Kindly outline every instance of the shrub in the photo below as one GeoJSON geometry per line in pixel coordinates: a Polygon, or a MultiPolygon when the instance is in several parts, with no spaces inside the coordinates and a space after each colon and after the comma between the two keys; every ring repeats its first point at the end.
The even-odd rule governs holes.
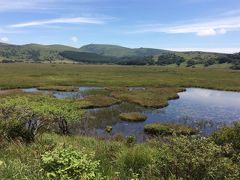
{"type": "Polygon", "coordinates": [[[52,179],[78,179],[89,180],[102,179],[102,177],[98,170],[100,162],[98,161],[93,160],[94,155],[93,153],[87,154],[85,152],[81,151],[77,151],[70,148],[66,148],[60,149],[58,148],[51,152],[46,152],[42,157],[42,165],[43,169],[47,174],[48,177],[52,179]]]}
{"type": "Polygon", "coordinates": [[[0,169],[3,165],[4,167],[4,162],[0,160],[0,169]]]}
{"type": "Polygon", "coordinates": [[[135,146],[131,148],[124,149],[123,151],[118,154],[117,158],[116,163],[119,167],[121,174],[131,175],[133,173],[142,174],[142,175],[148,171],[151,165],[153,165],[154,159],[153,152],[152,154],[152,149],[148,147],[139,145],[140,146],[135,146]]]}
{"type": "Polygon", "coordinates": [[[207,67],[211,65],[215,64],[216,61],[213,59],[208,59],[208,60],[204,62],[204,66],[207,67]]]}
{"type": "Polygon", "coordinates": [[[240,170],[239,165],[235,163],[229,158],[223,156],[222,147],[217,145],[209,139],[205,139],[205,138],[189,140],[187,137],[178,137],[180,138],[165,139],[168,143],[163,143],[159,146],[157,155],[156,160],[156,176],[160,177],[164,177],[166,179],[172,178],[175,179],[237,179],[240,174],[240,170]]]}
{"type": "Polygon", "coordinates": [[[196,64],[194,60],[190,60],[188,61],[187,62],[187,67],[190,67],[195,65],[196,64]]]}
{"type": "Polygon", "coordinates": [[[27,143],[34,141],[35,134],[34,133],[32,128],[28,128],[26,127],[26,123],[27,122],[14,119],[8,119],[7,121],[5,120],[0,120],[0,132],[2,136],[6,139],[10,139],[8,140],[14,139],[18,139],[22,140],[27,143]]]}
{"type": "Polygon", "coordinates": [[[126,137],[126,141],[127,145],[133,145],[134,144],[136,140],[135,136],[130,136],[132,135],[126,137]]]}
{"type": "Polygon", "coordinates": [[[79,121],[82,116],[84,111],[79,108],[79,104],[76,104],[71,101],[67,100],[61,100],[45,95],[30,95],[28,96],[12,96],[4,98],[0,100],[0,118],[3,122],[0,125],[0,132],[1,130],[5,131],[4,126],[12,127],[15,131],[17,127],[17,129],[22,132],[27,133],[32,137],[32,141],[42,127],[46,125],[55,127],[55,123],[58,127],[58,131],[63,134],[66,134],[70,132],[70,123],[77,121],[79,121]]]}
{"type": "Polygon", "coordinates": [[[233,126],[226,127],[228,126],[223,127],[219,130],[215,132],[212,136],[213,140],[218,144],[221,145],[228,144],[232,144],[235,149],[240,150],[240,122],[236,122],[233,126]]]}
{"type": "Polygon", "coordinates": [[[43,121],[40,121],[39,116],[36,112],[32,111],[32,108],[27,98],[21,97],[14,97],[10,98],[5,98],[1,99],[0,103],[0,131],[2,135],[3,136],[8,139],[13,139],[20,138],[26,142],[28,143],[34,141],[34,138],[38,131],[41,127],[43,121]]]}

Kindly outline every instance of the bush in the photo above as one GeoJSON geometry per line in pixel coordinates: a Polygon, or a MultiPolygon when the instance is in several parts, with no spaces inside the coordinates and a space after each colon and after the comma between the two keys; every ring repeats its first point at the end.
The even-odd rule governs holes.
{"type": "Polygon", "coordinates": [[[212,136],[213,139],[217,144],[222,145],[228,144],[232,144],[235,149],[240,150],[240,122],[238,122],[233,125],[233,126],[226,127],[228,126],[222,128],[214,133],[212,136]]]}
{"type": "Polygon", "coordinates": [[[85,152],[81,151],[77,151],[70,148],[66,148],[60,149],[58,148],[51,152],[46,152],[42,157],[42,165],[43,169],[47,174],[48,177],[52,179],[78,179],[89,180],[102,179],[101,175],[98,170],[100,162],[98,161],[93,160],[94,155],[93,153],[87,154],[85,152]]]}
{"type": "Polygon", "coordinates": [[[33,129],[29,128],[26,127],[26,122],[24,121],[13,119],[10,119],[6,120],[0,120],[0,132],[3,137],[4,138],[10,140],[18,139],[22,140],[27,143],[34,141],[35,133],[34,135],[33,129]]]}
{"type": "Polygon", "coordinates": [[[119,167],[119,169],[122,177],[123,173],[124,174],[129,176],[130,175],[133,173],[141,174],[142,175],[148,172],[148,171],[152,164],[153,166],[154,158],[151,148],[143,146],[134,146],[134,147],[123,150],[117,157],[116,163],[119,167]]]}
{"type": "Polygon", "coordinates": [[[22,137],[21,133],[32,137],[28,137],[28,141],[33,141],[36,135],[42,127],[50,127],[55,128],[57,124],[57,131],[63,134],[66,134],[70,132],[71,123],[79,121],[82,116],[84,111],[79,108],[80,104],[76,104],[69,100],[61,100],[45,95],[31,95],[27,96],[12,96],[0,99],[0,119],[3,119],[0,123],[0,131],[4,131],[6,135],[7,134],[15,135],[9,137],[14,139],[17,134],[22,137]],[[6,126],[11,133],[8,133],[7,133],[6,126]]]}
{"type": "Polygon", "coordinates": [[[42,121],[40,121],[40,118],[38,114],[31,109],[34,107],[32,107],[27,99],[28,98],[20,97],[13,97],[11,98],[5,98],[1,99],[0,110],[0,131],[3,137],[7,138],[8,139],[17,139],[19,138],[23,140],[28,143],[34,141],[35,136],[42,125],[42,121]]]}
{"type": "Polygon", "coordinates": [[[179,137],[181,138],[165,139],[168,143],[161,143],[158,150],[156,161],[155,172],[157,177],[164,177],[165,180],[170,178],[177,179],[238,179],[240,174],[240,170],[239,165],[235,163],[229,158],[223,156],[222,147],[217,145],[209,139],[201,138],[203,139],[196,139],[190,140],[186,137],[179,137]]]}
{"type": "Polygon", "coordinates": [[[126,137],[126,144],[129,145],[133,145],[136,141],[136,140],[135,136],[130,136],[132,135],[126,137]]]}
{"type": "Polygon", "coordinates": [[[208,60],[204,62],[204,66],[207,67],[211,65],[215,64],[216,61],[213,59],[208,59],[208,60]]]}
{"type": "Polygon", "coordinates": [[[187,62],[187,67],[190,67],[195,65],[196,64],[194,60],[190,60],[188,61],[187,62]]]}

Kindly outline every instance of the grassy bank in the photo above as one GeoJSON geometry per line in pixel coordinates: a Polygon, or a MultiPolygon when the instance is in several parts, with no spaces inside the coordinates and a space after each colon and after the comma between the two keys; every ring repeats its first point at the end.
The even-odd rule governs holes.
{"type": "MultiPolygon", "coordinates": [[[[27,145],[17,142],[13,143],[5,142],[1,142],[0,155],[0,161],[3,163],[0,166],[0,173],[1,179],[48,179],[48,170],[44,166],[42,156],[49,152],[50,159],[58,157],[58,152],[67,151],[69,155],[65,160],[69,158],[70,162],[74,164],[74,156],[71,156],[71,152],[82,152],[87,155],[91,155],[88,163],[95,162],[99,163],[92,173],[99,173],[103,179],[177,179],[181,178],[186,179],[200,179],[204,178],[209,179],[237,179],[240,174],[240,167],[237,159],[238,153],[234,151],[229,151],[232,146],[220,146],[210,139],[194,139],[190,140],[184,137],[167,138],[161,141],[157,140],[153,140],[142,144],[128,144],[127,142],[107,141],[103,141],[95,138],[76,136],[62,136],[55,134],[43,134],[37,138],[35,143],[27,145]],[[57,154],[50,154],[53,152],[57,154]]],[[[59,167],[56,163],[54,166],[59,167]]],[[[98,179],[96,178],[88,178],[91,179],[98,179]]]]}
{"type": "Polygon", "coordinates": [[[231,90],[240,91],[240,72],[227,69],[187,68],[180,68],[145,66],[122,66],[100,65],[77,65],[61,64],[57,65],[45,64],[0,64],[0,88],[7,88],[30,87],[67,86],[77,85],[98,86],[122,86],[167,87],[201,87],[226,90],[231,90]]]}
{"type": "MultiPolygon", "coordinates": [[[[41,87],[52,90],[69,91],[74,85],[91,86],[101,86],[106,88],[85,92],[86,99],[82,100],[74,99],[59,99],[43,94],[27,94],[17,90],[0,91],[0,179],[107,179],[113,179],[117,180],[128,179],[239,179],[240,175],[240,148],[239,143],[240,125],[236,124],[232,127],[223,128],[212,136],[207,138],[196,136],[179,136],[192,134],[192,129],[181,126],[162,124],[152,124],[144,128],[156,136],[155,138],[140,144],[135,144],[135,138],[131,136],[127,137],[118,136],[110,138],[110,140],[103,140],[97,137],[73,136],[71,131],[77,123],[82,123],[86,107],[103,107],[118,103],[122,101],[126,101],[148,107],[162,107],[167,105],[168,99],[178,98],[177,93],[187,87],[201,87],[217,89],[240,91],[240,72],[231,70],[221,69],[155,67],[145,66],[138,67],[130,66],[77,65],[23,64],[0,64],[0,88],[41,87]],[[130,90],[126,87],[146,87],[146,89],[130,90]],[[160,136],[164,133],[171,136],[166,137],[160,136]]],[[[105,130],[111,133],[113,127],[107,126],[105,130]]],[[[129,114],[136,118],[136,114],[129,114]]]]}

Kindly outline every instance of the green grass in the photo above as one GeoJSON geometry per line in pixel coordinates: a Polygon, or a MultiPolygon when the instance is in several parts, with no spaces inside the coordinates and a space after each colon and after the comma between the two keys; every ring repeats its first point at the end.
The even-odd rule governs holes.
{"type": "Polygon", "coordinates": [[[100,95],[89,95],[84,98],[84,101],[88,103],[87,104],[85,108],[95,108],[108,107],[113,105],[116,104],[120,103],[121,101],[118,100],[114,98],[108,96],[100,95]]]}
{"type": "Polygon", "coordinates": [[[190,140],[187,138],[182,138],[164,139],[163,141],[155,140],[141,144],[133,144],[129,146],[126,142],[105,141],[94,138],[81,136],[62,136],[55,134],[43,134],[37,138],[35,143],[26,145],[19,142],[1,142],[0,155],[0,161],[3,163],[0,166],[0,176],[2,180],[9,179],[47,179],[46,174],[42,169],[42,165],[41,156],[47,152],[52,152],[57,148],[71,148],[77,151],[94,152],[94,160],[100,161],[100,171],[106,179],[132,179],[137,177],[140,179],[190,179],[210,179],[214,177],[217,179],[236,179],[240,171],[240,165],[232,158],[237,154],[234,154],[224,157],[225,149],[217,145],[208,139],[196,139],[190,140]]]}
{"type": "Polygon", "coordinates": [[[178,88],[172,87],[170,88],[147,88],[146,90],[138,91],[127,91],[129,90],[125,88],[117,89],[113,89],[112,96],[114,97],[130,103],[134,103],[145,107],[150,107],[159,108],[164,107],[168,105],[168,100],[178,98],[178,97],[177,93],[184,90],[182,88],[178,88]]]}
{"type": "Polygon", "coordinates": [[[84,91],[81,93],[85,96],[94,95],[99,95],[110,96],[111,92],[109,89],[105,88],[101,89],[92,89],[85,91],[84,91]]]}
{"type": "MultiPolygon", "coordinates": [[[[162,179],[196,179],[238,179],[240,174],[239,153],[239,143],[236,135],[240,133],[237,127],[234,131],[227,130],[224,134],[215,134],[214,138],[218,145],[210,138],[200,138],[194,139],[183,137],[172,137],[155,139],[139,144],[130,143],[122,138],[114,138],[122,141],[106,141],[96,138],[81,136],[65,136],[53,133],[39,133],[33,143],[29,144],[25,144],[18,140],[12,141],[6,140],[0,133],[0,175],[1,179],[47,179],[46,172],[42,170],[42,165],[41,156],[47,152],[51,152],[60,147],[71,147],[77,151],[94,152],[94,160],[100,161],[100,171],[106,179],[162,179]],[[234,143],[233,146],[229,143],[234,143]]],[[[14,94],[11,101],[17,96],[26,96],[29,100],[29,108],[33,108],[32,102],[37,113],[39,111],[45,115],[46,111],[50,110],[58,113],[59,108],[52,109],[57,101],[59,107],[66,105],[62,110],[64,114],[68,117],[67,106],[74,105],[78,111],[85,112],[81,109],[91,103],[94,105],[98,103],[113,103],[113,98],[107,96],[112,95],[120,99],[146,106],[155,107],[166,105],[168,99],[177,98],[176,93],[187,87],[202,87],[216,89],[240,91],[240,72],[227,69],[209,68],[179,68],[173,67],[135,66],[80,65],[21,64],[0,64],[0,87],[4,89],[12,88],[31,87],[80,86],[94,86],[111,87],[104,90],[97,90],[87,94],[88,102],[79,100],[73,103],[72,100],[57,100],[50,97],[45,99],[37,95],[27,95],[17,90],[1,91],[1,100],[10,94],[14,94]],[[126,88],[131,86],[142,87],[146,87],[146,90],[138,91],[128,91],[126,88]],[[37,102],[33,103],[34,96],[39,97],[37,102]]],[[[150,128],[151,132],[156,131],[162,133],[191,134],[192,129],[181,125],[167,125],[159,124],[150,128]]],[[[15,101],[18,106],[25,105],[25,101],[15,101]]],[[[6,105],[10,102],[6,100],[6,105]]]]}
{"type": "Polygon", "coordinates": [[[146,133],[154,135],[161,135],[166,136],[175,134],[178,135],[192,135],[197,133],[198,132],[194,129],[188,126],[175,124],[169,123],[156,123],[154,124],[149,124],[145,125],[144,130],[146,133]]]}
{"type": "Polygon", "coordinates": [[[68,91],[74,92],[78,92],[79,90],[79,88],[78,87],[66,86],[48,86],[44,87],[39,87],[36,89],[41,90],[56,91],[67,91],[70,92],[68,91]]]}
{"type": "Polygon", "coordinates": [[[53,86],[69,86],[76,85],[99,86],[121,86],[166,87],[200,87],[218,89],[240,91],[240,72],[226,69],[218,69],[210,68],[212,69],[194,68],[196,69],[188,68],[170,68],[166,67],[138,66],[121,66],[99,65],[70,65],[66,64],[62,65],[38,64],[0,64],[0,88],[7,88],[30,87],[53,86]]]}
{"type": "Polygon", "coordinates": [[[144,121],[148,118],[146,116],[140,113],[136,112],[133,112],[129,113],[122,113],[119,115],[121,120],[126,121],[131,121],[135,122],[144,121]]]}
{"type": "Polygon", "coordinates": [[[194,51],[192,52],[176,52],[176,55],[180,56],[187,60],[198,58],[207,59],[211,58],[214,59],[220,55],[220,53],[216,53],[200,52],[194,51]]]}

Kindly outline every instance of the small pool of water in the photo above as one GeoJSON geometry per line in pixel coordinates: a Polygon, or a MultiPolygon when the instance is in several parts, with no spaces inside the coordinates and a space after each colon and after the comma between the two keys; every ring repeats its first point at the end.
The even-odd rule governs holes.
{"type": "MultiPolygon", "coordinates": [[[[105,108],[91,109],[87,110],[86,116],[81,124],[75,127],[74,132],[83,134],[100,136],[101,137],[106,137],[113,136],[120,133],[123,136],[127,136],[132,135],[136,137],[138,141],[142,141],[147,137],[144,133],[144,125],[152,123],[165,122],[169,122],[189,125],[198,129],[204,135],[209,135],[223,125],[232,123],[236,121],[240,120],[240,92],[233,92],[195,88],[187,88],[185,92],[178,93],[180,99],[174,100],[170,100],[168,106],[160,109],[146,108],[134,104],[130,104],[125,102],[105,108]],[[126,122],[120,120],[119,115],[124,112],[139,112],[145,114],[147,118],[146,122],[126,122]],[[105,132],[106,126],[113,126],[113,131],[109,134],[105,132]]],[[[84,99],[84,92],[94,89],[103,89],[103,87],[79,87],[79,92],[63,92],[39,90],[35,88],[23,89],[24,92],[32,93],[39,92],[50,93],[57,98],[63,99],[64,98],[70,98],[74,97],[84,99]]],[[[140,87],[129,87],[129,91],[142,91],[146,88],[140,87]]]]}
{"type": "Polygon", "coordinates": [[[51,94],[55,97],[59,99],[70,98],[76,98],[83,99],[84,97],[84,93],[90,90],[93,90],[104,89],[104,87],[95,87],[81,86],[80,88],[79,86],[79,91],[75,92],[56,91],[52,90],[51,91],[49,90],[40,90],[36,88],[29,88],[23,89],[22,88],[23,92],[30,93],[40,93],[40,92],[42,93],[51,94]]]}
{"type": "Polygon", "coordinates": [[[112,126],[114,131],[110,132],[112,136],[118,134],[125,136],[134,135],[138,141],[142,141],[147,137],[144,133],[144,125],[152,123],[165,122],[169,122],[189,125],[198,129],[202,135],[209,135],[223,125],[232,123],[235,121],[240,120],[240,93],[236,92],[231,92],[194,88],[188,88],[185,92],[178,93],[180,98],[176,100],[169,100],[169,106],[159,109],[148,109],[134,104],[124,103],[106,108],[88,110],[85,125],[86,134],[93,134],[100,136],[108,137],[109,136],[105,131],[105,126],[112,126]],[[141,112],[147,116],[147,120],[144,122],[126,122],[119,119],[119,114],[123,112],[141,112]]]}

